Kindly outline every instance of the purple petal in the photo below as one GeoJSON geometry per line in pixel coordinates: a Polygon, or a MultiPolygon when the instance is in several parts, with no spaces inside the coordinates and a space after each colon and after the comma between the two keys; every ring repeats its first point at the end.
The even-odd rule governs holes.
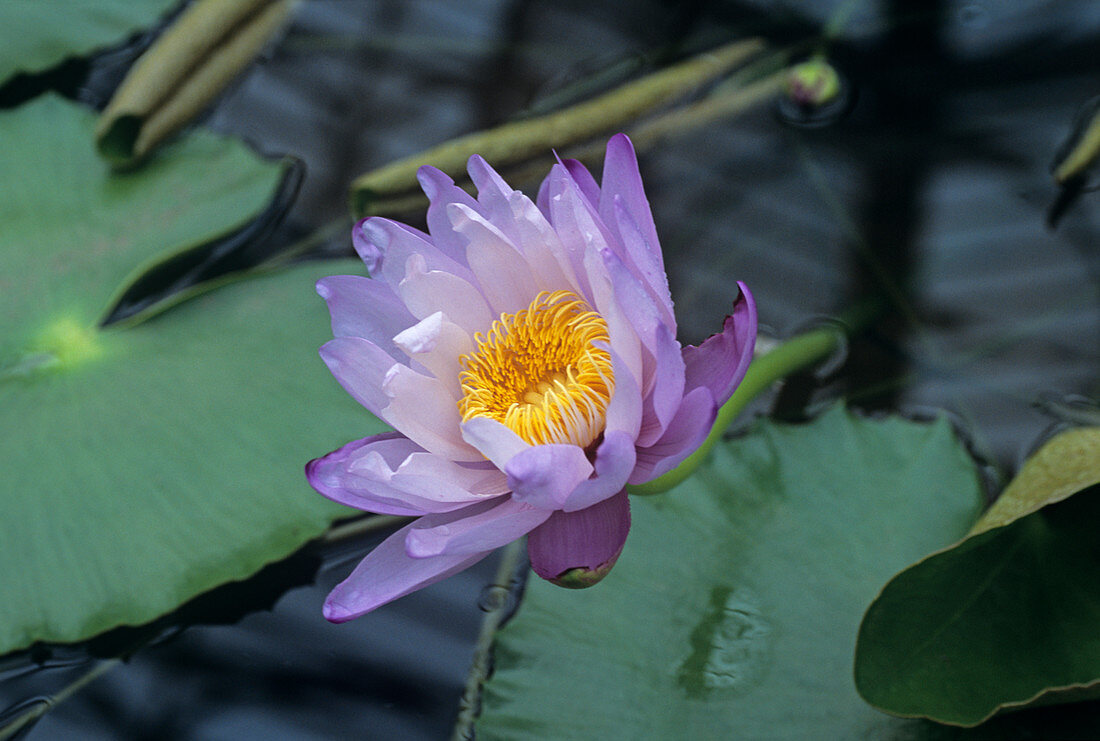
{"type": "Polygon", "coordinates": [[[614,202],[615,221],[611,225],[618,228],[618,234],[622,242],[624,260],[634,274],[642,283],[660,311],[662,322],[674,328],[676,324],[668,280],[663,267],[659,250],[653,251],[647,246],[638,226],[626,210],[621,199],[617,197],[614,202]]]}
{"type": "Polygon", "coordinates": [[[334,452],[307,464],[306,473],[309,483],[323,495],[337,502],[359,509],[382,514],[409,515],[451,511],[485,499],[507,493],[506,479],[499,471],[471,469],[427,453],[419,446],[398,433],[385,433],[347,444],[334,452]]]}
{"type": "Polygon", "coordinates": [[[516,237],[510,200],[518,192],[509,186],[499,174],[479,155],[474,154],[468,161],[467,170],[478,193],[477,201],[488,220],[511,240],[515,241],[516,237]]]}
{"type": "Polygon", "coordinates": [[[665,325],[661,324],[656,329],[657,353],[653,362],[655,369],[652,375],[653,385],[645,399],[643,408],[642,423],[637,441],[638,447],[647,447],[659,439],[672,421],[681,404],[685,387],[685,366],[681,354],[680,344],[665,325]]]}
{"type": "Polygon", "coordinates": [[[321,278],[316,285],[317,292],[326,302],[332,318],[332,330],[335,337],[347,336],[360,337],[370,340],[397,360],[402,356],[393,342],[394,336],[414,324],[416,320],[388,285],[382,281],[351,275],[338,275],[321,278]]]}
{"type": "Polygon", "coordinates": [[[584,266],[591,287],[590,302],[595,309],[607,322],[611,348],[618,354],[635,379],[642,380],[642,343],[636,331],[627,317],[627,307],[620,303],[614,289],[605,260],[598,251],[592,250],[585,255],[584,266]]]}
{"type": "Polygon", "coordinates": [[[502,498],[496,505],[489,509],[446,524],[435,524],[435,517],[423,517],[409,530],[406,540],[406,553],[412,558],[420,558],[478,553],[505,545],[526,534],[546,520],[551,513],[508,498],[502,498]]]}
{"type": "Polygon", "coordinates": [[[603,219],[616,232],[618,227],[614,212],[614,204],[618,198],[637,227],[647,249],[663,276],[664,270],[657,233],[649,203],[646,197],[633,145],[625,134],[617,134],[609,140],[606,150],[599,207],[599,212],[603,219]]]}
{"type": "Polygon", "coordinates": [[[380,270],[384,253],[383,249],[365,232],[364,226],[370,216],[359,220],[353,227],[352,232],[353,247],[364,263],[370,275],[376,276],[380,270]]]}
{"type": "Polygon", "coordinates": [[[594,471],[582,448],[570,444],[547,444],[532,446],[512,457],[504,467],[514,499],[544,510],[560,509],[563,503],[578,484],[585,480],[594,471]]]}
{"type": "Polygon", "coordinates": [[[427,212],[427,225],[433,241],[438,248],[453,259],[465,264],[465,241],[453,231],[446,207],[453,203],[463,204],[478,213],[482,213],[480,205],[463,189],[455,185],[453,180],[445,173],[433,167],[424,166],[418,169],[417,177],[423,190],[431,202],[427,212]]]}
{"type": "Polygon", "coordinates": [[[398,364],[392,356],[369,340],[357,337],[337,337],[321,346],[319,353],[335,378],[352,397],[376,416],[382,417],[382,411],[391,401],[382,390],[382,383],[388,371],[398,364]]]}
{"type": "Polygon", "coordinates": [[[577,485],[562,504],[561,509],[566,512],[573,512],[590,507],[617,493],[622,490],[635,466],[636,456],[634,441],[627,433],[619,431],[608,431],[597,450],[594,466],[596,476],[583,481],[577,485]]]}
{"type": "Polygon", "coordinates": [[[610,246],[611,237],[595,211],[582,194],[577,184],[562,165],[554,165],[550,177],[549,200],[550,222],[560,239],[585,296],[592,297],[589,271],[586,262],[586,255],[591,252],[597,253],[610,246]]]}
{"type": "Polygon", "coordinates": [[[623,549],[630,525],[629,504],[625,492],[621,492],[588,508],[575,512],[556,512],[544,523],[532,531],[528,539],[528,551],[533,570],[541,577],[567,587],[586,587],[596,583],[611,569],[623,549]]]}
{"type": "Polygon", "coordinates": [[[624,432],[634,441],[637,437],[640,429],[642,410],[642,398],[637,381],[620,356],[603,343],[598,343],[598,347],[608,347],[611,356],[615,387],[614,392],[606,411],[605,418],[607,432],[624,432]]]}
{"type": "Polygon", "coordinates": [[[562,163],[573,178],[581,192],[592,207],[597,209],[600,196],[600,190],[599,186],[590,172],[580,160],[572,159],[565,159],[562,163]]]}
{"type": "Polygon", "coordinates": [[[349,473],[349,461],[361,457],[364,450],[372,447],[383,448],[379,444],[393,440],[408,441],[397,433],[385,433],[349,443],[328,455],[310,461],[305,469],[307,479],[311,486],[325,497],[342,504],[358,509],[381,514],[400,515],[424,515],[424,510],[409,504],[398,494],[383,490],[371,492],[370,481],[361,476],[349,473]]]}
{"type": "Polygon", "coordinates": [[[702,386],[708,388],[719,406],[725,403],[743,378],[752,359],[757,330],[757,315],[755,303],[751,294],[745,285],[739,282],[740,294],[734,306],[733,314],[725,318],[722,332],[711,336],[698,347],[688,346],[683,349],[683,357],[686,368],[686,381],[688,389],[702,386]]]}
{"type": "Polygon", "coordinates": [[[478,213],[462,205],[452,204],[447,211],[455,231],[467,241],[466,253],[469,266],[476,278],[479,288],[488,301],[491,309],[497,314],[516,312],[527,307],[537,292],[532,274],[525,259],[503,233],[478,213]]]}
{"type": "MultiPolygon", "coordinates": [[[[324,617],[333,622],[345,622],[360,616],[384,604],[464,570],[488,555],[491,551],[468,554],[459,554],[420,559],[410,558],[405,551],[405,543],[408,533],[416,523],[412,523],[391,535],[362,560],[349,577],[334,588],[327,598],[323,610],[324,617]]],[[[483,505],[448,513],[435,522],[441,524],[468,516],[468,512],[483,505]]]]}
{"type": "Polygon", "coordinates": [[[631,485],[644,483],[671,470],[699,446],[709,433],[717,413],[717,407],[707,387],[697,387],[685,395],[679,410],[663,436],[652,446],[638,449],[636,466],[628,481],[631,485]]]}
{"type": "Polygon", "coordinates": [[[542,181],[538,190],[536,198],[536,206],[548,221],[550,218],[550,200],[551,182],[554,175],[554,168],[552,168],[550,173],[542,181]]]}
{"type": "Polygon", "coordinates": [[[445,254],[425,235],[400,223],[381,217],[371,217],[360,222],[363,235],[382,252],[381,277],[392,287],[396,287],[405,276],[409,259],[412,255],[419,255],[426,270],[439,271],[453,274],[467,281],[473,280],[472,274],[466,266],[464,260],[460,262],[445,254]]]}

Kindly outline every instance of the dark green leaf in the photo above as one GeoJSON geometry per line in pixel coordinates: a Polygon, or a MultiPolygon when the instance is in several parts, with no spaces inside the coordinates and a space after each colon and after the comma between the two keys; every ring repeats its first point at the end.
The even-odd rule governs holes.
{"type": "Polygon", "coordinates": [[[920,716],[961,725],[976,725],[1002,708],[1097,696],[1085,690],[1100,683],[1100,541],[1097,537],[1100,502],[1100,427],[1067,431],[1050,442],[1028,463],[971,535],[956,546],[921,561],[894,577],[869,609],[860,629],[855,677],[861,694],[875,706],[899,715],[920,716]]]}

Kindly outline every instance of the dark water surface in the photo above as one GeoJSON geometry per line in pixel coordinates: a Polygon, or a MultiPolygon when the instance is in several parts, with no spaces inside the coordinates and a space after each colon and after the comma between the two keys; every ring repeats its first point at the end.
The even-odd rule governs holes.
{"type": "MultiPolygon", "coordinates": [[[[752,287],[768,332],[781,337],[873,297],[889,308],[851,347],[842,368],[819,389],[784,406],[798,413],[817,399],[842,397],[870,411],[949,409],[979,455],[1009,474],[1058,420],[1098,414],[1076,396],[1097,398],[1100,363],[1100,193],[1084,192],[1052,229],[1047,216],[1058,194],[1048,169],[1078,110],[1100,91],[1100,3],[1081,1],[839,3],[474,0],[470,2],[311,0],[301,3],[285,38],[216,107],[207,125],[242,135],[267,153],[292,152],[307,164],[302,192],[283,229],[288,240],[345,216],[348,182],[365,170],[568,96],[600,70],[639,71],[736,37],[761,33],[778,48],[812,38],[846,5],[855,11],[830,48],[855,104],[823,128],[803,128],[784,121],[773,105],[670,137],[639,156],[668,264],[683,342],[696,342],[718,328],[738,278],[752,287]]],[[[232,587],[217,594],[213,613],[234,607],[248,614],[234,625],[199,625],[145,648],[48,713],[29,738],[148,739],[435,739],[449,736],[480,622],[478,596],[493,574],[497,558],[341,627],[319,617],[325,594],[381,534],[328,553],[315,583],[269,597],[275,609],[248,612],[265,599],[232,587]]],[[[0,666],[0,708],[55,692],[88,668],[84,665],[25,672],[18,658],[0,666]]],[[[275,595],[291,582],[309,582],[316,559],[273,576],[275,595]]],[[[343,235],[323,248],[332,255],[350,248],[343,235]]],[[[63,649],[53,659],[81,658],[83,649],[63,649]]]]}

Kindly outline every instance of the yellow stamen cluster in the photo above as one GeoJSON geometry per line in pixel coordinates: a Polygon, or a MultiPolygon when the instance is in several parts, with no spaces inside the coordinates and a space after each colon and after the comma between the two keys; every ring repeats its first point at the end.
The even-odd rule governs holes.
{"type": "Polygon", "coordinates": [[[571,443],[586,448],[603,432],[606,410],[615,386],[610,353],[592,343],[610,341],[606,321],[576,294],[565,290],[539,293],[527,308],[512,314],[502,314],[486,335],[475,335],[476,349],[461,358],[460,382],[464,397],[457,403],[464,422],[476,416],[486,416],[501,422],[530,444],[571,443]]]}

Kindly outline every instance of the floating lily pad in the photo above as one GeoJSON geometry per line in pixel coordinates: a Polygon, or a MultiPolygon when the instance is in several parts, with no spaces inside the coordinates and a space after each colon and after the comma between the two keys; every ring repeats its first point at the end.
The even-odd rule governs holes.
{"type": "Polygon", "coordinates": [[[610,576],[593,589],[573,593],[533,579],[518,614],[496,637],[494,674],[484,689],[478,739],[548,738],[591,739],[628,738],[890,738],[935,735],[937,728],[882,715],[860,700],[852,679],[852,655],[861,612],[893,570],[959,537],[975,521],[981,499],[975,467],[944,420],[928,425],[899,420],[867,421],[836,407],[810,424],[795,426],[761,423],[746,437],[721,444],[692,478],[662,496],[632,498],[633,526],[624,552],[610,576]]]}
{"type": "Polygon", "coordinates": [[[1003,708],[1098,697],[1100,693],[1100,543],[1100,428],[1084,428],[1061,433],[1029,461],[967,539],[906,569],[891,580],[867,612],[859,634],[855,677],[861,694],[874,705],[898,715],[927,717],[952,724],[976,725],[1003,708]]]}
{"type": "Polygon", "coordinates": [[[92,114],[57,99],[45,98],[0,117],[0,171],[13,174],[0,181],[0,403],[4,429],[0,463],[0,654],[40,641],[72,642],[114,626],[144,623],[217,584],[245,577],[315,536],[334,518],[351,512],[319,497],[304,483],[304,461],[383,427],[347,398],[318,359],[315,349],[330,336],[327,312],[312,285],[322,275],[358,271],[358,262],[317,264],[227,285],[192,298],[144,322],[99,326],[99,321],[144,265],[202,246],[250,220],[272,197],[283,168],[258,159],[236,142],[204,134],[167,149],[140,172],[113,176],[92,151],[92,114]]]}
{"type": "Polygon", "coordinates": [[[0,46],[0,84],[17,72],[39,72],[54,66],[69,57],[81,56],[122,40],[128,35],[144,27],[152,25],[179,0],[49,0],[4,0],[0,5],[0,26],[3,30],[4,41],[0,46]]]}

